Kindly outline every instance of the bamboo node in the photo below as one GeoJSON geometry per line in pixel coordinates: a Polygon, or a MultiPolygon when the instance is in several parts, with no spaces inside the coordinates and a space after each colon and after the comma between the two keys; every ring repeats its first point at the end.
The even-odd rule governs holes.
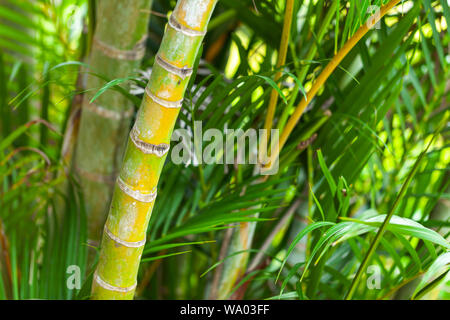
{"type": "Polygon", "coordinates": [[[145,36],[137,42],[133,49],[129,50],[122,50],[114,47],[103,42],[95,37],[94,36],[93,42],[94,46],[99,49],[102,53],[111,58],[121,60],[126,60],[135,61],[140,60],[144,57],[146,49],[146,44],[147,36],[145,36]]]}
{"type": "Polygon", "coordinates": [[[179,23],[172,14],[169,18],[168,23],[173,29],[187,36],[196,37],[201,36],[205,36],[206,32],[207,31],[200,31],[191,29],[179,23]]]}
{"type": "Polygon", "coordinates": [[[147,86],[145,90],[145,91],[148,96],[156,103],[166,108],[180,108],[182,107],[183,99],[176,101],[171,101],[160,98],[151,93],[147,86]]]}
{"type": "Polygon", "coordinates": [[[112,233],[106,225],[106,223],[104,229],[104,230],[110,239],[123,246],[133,248],[138,248],[144,246],[146,242],[146,239],[144,239],[140,241],[132,242],[123,240],[118,237],[112,233]]]}
{"type": "Polygon", "coordinates": [[[159,157],[161,157],[165,155],[168,151],[170,146],[167,144],[163,143],[156,145],[145,142],[138,137],[140,133],[135,124],[132,129],[130,133],[130,138],[137,148],[143,152],[145,154],[153,154],[159,157]]]}
{"type": "Polygon", "coordinates": [[[102,287],[107,290],[119,292],[123,293],[127,293],[131,291],[135,290],[137,283],[136,283],[129,287],[120,287],[114,286],[110,284],[105,281],[95,272],[94,277],[95,281],[102,287]]]}
{"type": "Polygon", "coordinates": [[[181,68],[174,65],[168,62],[162,58],[157,54],[155,62],[157,63],[163,68],[167,71],[180,77],[184,80],[186,78],[191,76],[193,71],[193,69],[192,68],[184,67],[181,68]]]}
{"type": "Polygon", "coordinates": [[[134,190],[122,180],[119,175],[117,179],[117,184],[120,189],[126,194],[136,200],[141,202],[145,202],[147,203],[152,202],[156,199],[157,193],[156,187],[149,193],[141,193],[140,191],[134,190]]]}

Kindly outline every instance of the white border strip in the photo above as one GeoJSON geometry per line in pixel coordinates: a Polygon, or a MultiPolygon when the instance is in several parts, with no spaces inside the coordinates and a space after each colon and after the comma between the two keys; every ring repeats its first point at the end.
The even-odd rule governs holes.
{"type": "Polygon", "coordinates": [[[104,230],[110,239],[126,247],[134,248],[138,248],[144,246],[146,242],[146,239],[140,241],[134,242],[125,241],[114,235],[109,229],[106,225],[105,226],[104,230]]]}
{"type": "Polygon", "coordinates": [[[95,271],[94,278],[99,285],[105,289],[112,291],[120,292],[123,293],[127,293],[134,290],[136,288],[137,284],[137,283],[129,287],[117,287],[105,282],[95,271]]]}
{"type": "Polygon", "coordinates": [[[119,176],[117,179],[117,183],[120,189],[129,196],[133,198],[138,201],[148,203],[152,202],[156,199],[157,193],[156,188],[150,193],[148,194],[144,194],[138,191],[134,190],[123,181],[119,176]]]}

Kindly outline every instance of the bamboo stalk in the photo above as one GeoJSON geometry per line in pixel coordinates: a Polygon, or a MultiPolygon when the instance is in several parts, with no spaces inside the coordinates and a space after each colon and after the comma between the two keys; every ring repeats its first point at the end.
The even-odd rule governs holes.
{"type": "MultiPolygon", "coordinates": [[[[212,298],[223,299],[227,299],[236,281],[244,275],[248,263],[249,255],[248,249],[250,249],[253,236],[256,226],[256,222],[242,222],[232,233],[228,250],[228,254],[232,254],[237,252],[244,251],[224,261],[222,269],[218,269],[216,273],[218,278],[220,272],[221,276],[218,287],[213,286],[211,296],[212,298]]],[[[294,0],[288,0],[286,3],[281,41],[278,53],[276,68],[280,68],[285,64],[290,36],[293,14],[294,0]]],[[[260,146],[261,150],[260,152],[264,152],[264,148],[268,142],[278,99],[278,91],[273,89],[270,96],[267,113],[265,121],[265,129],[262,139],[267,143],[260,146]]],[[[282,77],[282,72],[278,71],[275,75],[275,81],[277,81],[282,77]]],[[[257,209],[257,207],[251,209],[257,209]]]]}
{"type": "MultiPolygon", "coordinates": [[[[379,14],[375,14],[369,18],[370,24],[365,22],[358,30],[344,45],[333,58],[321,73],[314,83],[307,95],[307,99],[302,99],[292,115],[289,119],[280,137],[277,148],[271,149],[278,151],[270,155],[268,167],[274,163],[307,106],[340,63],[351,50],[372,27],[391,9],[401,0],[393,0],[381,7],[379,14]]],[[[225,261],[223,276],[220,286],[218,299],[223,299],[227,298],[237,279],[244,274],[247,267],[249,253],[245,252],[225,261]]],[[[234,232],[231,242],[229,254],[243,250],[248,250],[252,241],[256,223],[252,222],[242,223],[239,229],[234,232]]],[[[260,180],[264,181],[269,177],[266,176],[260,180]]],[[[269,120],[270,116],[268,112],[269,120]]]]}
{"type": "MultiPolygon", "coordinates": [[[[134,110],[132,103],[119,92],[111,91],[98,97],[94,102],[89,103],[93,96],[106,82],[102,79],[92,75],[87,77],[85,86],[88,90],[84,96],[82,104],[82,111],[74,156],[73,169],[78,174],[83,191],[88,218],[89,239],[95,246],[99,242],[104,222],[107,214],[115,179],[126,142],[126,134],[130,126],[134,110]]],[[[100,0],[97,4],[96,30],[93,38],[89,63],[95,72],[110,79],[123,78],[137,71],[144,53],[149,15],[152,0],[137,0],[131,3],[121,0],[100,0]]]]}
{"type": "Polygon", "coordinates": [[[92,288],[92,299],[132,299],[135,291],[137,274],[141,255],[146,241],[146,231],[157,192],[157,186],[161,171],[169,148],[170,138],[179,112],[195,59],[206,31],[208,23],[217,0],[179,0],[170,18],[159,50],[155,62],[135,124],[131,132],[119,176],[116,183],[109,214],[104,229],[99,262],[94,277],[92,288]]]}

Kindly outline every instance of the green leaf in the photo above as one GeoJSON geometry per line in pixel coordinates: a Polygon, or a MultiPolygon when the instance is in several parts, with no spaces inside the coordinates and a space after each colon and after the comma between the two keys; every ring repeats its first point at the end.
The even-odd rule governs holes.
{"type": "Polygon", "coordinates": [[[433,278],[443,280],[443,276],[447,274],[450,270],[450,252],[445,252],[439,256],[428,269],[418,286],[416,288],[412,297],[414,299],[420,295],[421,290],[423,290],[428,283],[429,285],[433,278]]]}

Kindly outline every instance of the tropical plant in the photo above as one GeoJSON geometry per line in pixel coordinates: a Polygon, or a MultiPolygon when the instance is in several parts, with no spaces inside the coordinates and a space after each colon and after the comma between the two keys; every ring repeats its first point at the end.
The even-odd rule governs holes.
{"type": "Polygon", "coordinates": [[[345,0],[202,0],[167,0],[135,1],[119,11],[122,0],[0,1],[0,200],[0,299],[208,299],[449,299],[450,274],[449,137],[450,8],[447,0],[345,0]],[[111,203],[108,199],[113,183],[89,184],[69,169],[74,154],[74,164],[104,177],[113,175],[115,166],[122,164],[111,203]],[[92,106],[104,106],[106,115],[140,106],[137,113],[122,122],[121,129],[90,111],[92,106]],[[98,200],[99,208],[111,210],[105,227],[94,220],[93,202],[98,200]],[[247,129],[279,129],[260,136],[256,147],[247,129]],[[101,52],[122,54],[124,50],[137,60],[106,59],[101,52]],[[89,241],[88,224],[93,234],[103,232],[101,248],[89,241]],[[273,146],[268,159],[254,157],[264,145],[273,146]],[[130,51],[146,33],[147,39],[138,56],[130,51]],[[77,140],[77,111],[86,108],[77,140]],[[89,245],[97,249],[95,259],[86,258],[89,245]],[[212,148],[217,140],[232,143],[224,148],[212,148]],[[108,135],[108,143],[101,135],[111,128],[119,135],[108,135]],[[246,151],[239,155],[239,141],[245,141],[246,151]],[[87,153],[103,153],[103,158],[87,157],[87,153]],[[93,38],[109,45],[98,47],[93,38]],[[121,143],[129,133],[128,146],[121,143]]]}
{"type": "MultiPolygon", "coordinates": [[[[92,41],[92,48],[89,59],[90,71],[95,74],[86,77],[82,82],[87,89],[83,99],[80,119],[71,118],[72,123],[79,120],[79,128],[75,129],[77,132],[75,157],[73,166],[79,176],[84,195],[86,209],[89,215],[89,239],[98,244],[109,207],[113,187],[121,161],[127,135],[134,112],[134,107],[132,101],[118,91],[113,91],[98,97],[94,102],[92,99],[97,91],[109,81],[119,78],[129,77],[136,75],[145,51],[151,4],[151,0],[144,0],[136,1],[131,5],[119,0],[96,1],[97,18],[95,20],[95,32],[92,41]]],[[[70,111],[74,114],[80,111],[74,108],[70,111]]]]}
{"type": "Polygon", "coordinates": [[[170,16],[168,25],[155,61],[142,104],[131,132],[111,204],[111,208],[104,229],[99,261],[94,277],[92,292],[92,299],[132,299],[135,293],[137,274],[141,256],[145,245],[147,228],[156,196],[159,177],[169,147],[170,139],[192,70],[195,59],[217,0],[179,0],[176,7],[170,16]]]}

